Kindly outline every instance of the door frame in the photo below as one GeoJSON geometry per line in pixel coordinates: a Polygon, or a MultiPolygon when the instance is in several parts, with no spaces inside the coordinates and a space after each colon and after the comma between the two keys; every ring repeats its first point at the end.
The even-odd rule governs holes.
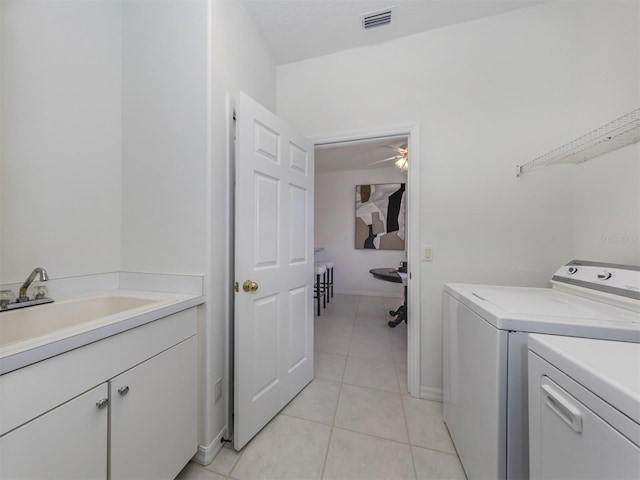
{"type": "Polygon", "coordinates": [[[363,142],[383,137],[391,137],[404,136],[408,137],[409,162],[407,174],[408,205],[407,232],[407,258],[410,276],[407,300],[410,319],[407,323],[408,347],[407,357],[408,377],[408,392],[412,397],[420,398],[420,333],[421,329],[420,288],[421,253],[420,242],[420,208],[421,204],[420,185],[420,124],[411,124],[368,130],[361,132],[314,137],[309,137],[316,148],[344,143],[363,142]]]}

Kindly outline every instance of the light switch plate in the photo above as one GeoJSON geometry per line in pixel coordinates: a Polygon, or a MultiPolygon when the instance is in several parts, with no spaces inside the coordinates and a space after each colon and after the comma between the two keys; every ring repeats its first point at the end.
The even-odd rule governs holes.
{"type": "Polygon", "coordinates": [[[423,261],[432,261],[433,259],[433,249],[432,245],[424,245],[423,248],[423,261]]]}

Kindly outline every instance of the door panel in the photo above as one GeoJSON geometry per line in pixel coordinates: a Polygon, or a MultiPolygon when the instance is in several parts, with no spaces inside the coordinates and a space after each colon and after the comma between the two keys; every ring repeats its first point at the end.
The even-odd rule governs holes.
{"type": "MultiPolygon", "coordinates": [[[[306,322],[291,322],[289,326],[290,330],[289,335],[289,342],[291,346],[288,366],[290,372],[296,368],[309,358],[309,352],[307,349],[307,344],[303,342],[296,342],[296,339],[308,337],[307,326],[306,322]]],[[[305,285],[301,287],[294,289],[289,292],[289,305],[292,318],[303,318],[309,308],[309,301],[310,293],[305,285]]]]}
{"type": "Polygon", "coordinates": [[[313,288],[313,145],[270,112],[242,93],[237,106],[236,142],[235,231],[235,280],[242,286],[247,279],[254,288],[240,288],[235,297],[234,340],[234,447],[239,450],[313,378],[313,288]]]}
{"type": "Polygon", "coordinates": [[[254,244],[256,251],[256,267],[269,267],[278,266],[279,262],[278,256],[280,248],[280,240],[279,236],[280,228],[280,214],[279,210],[280,204],[279,180],[267,176],[257,172],[256,171],[254,179],[255,199],[254,211],[256,212],[255,218],[256,222],[254,237],[255,239],[254,244]]]}
{"type": "Polygon", "coordinates": [[[306,246],[308,242],[307,236],[308,220],[306,213],[308,209],[307,191],[291,184],[289,189],[290,195],[290,216],[289,214],[291,240],[290,241],[290,250],[289,261],[290,265],[297,264],[305,264],[308,260],[306,246]]]}
{"type": "Polygon", "coordinates": [[[277,335],[278,329],[278,296],[271,296],[254,301],[254,306],[253,315],[257,320],[254,325],[254,335],[252,343],[255,347],[254,358],[254,379],[253,397],[254,401],[278,383],[279,374],[278,369],[278,364],[279,340],[277,335]]]}

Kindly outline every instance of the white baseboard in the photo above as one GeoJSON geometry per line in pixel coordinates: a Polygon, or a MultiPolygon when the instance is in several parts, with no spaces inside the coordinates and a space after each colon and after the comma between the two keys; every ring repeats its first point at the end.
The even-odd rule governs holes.
{"type": "Polygon", "coordinates": [[[199,445],[197,453],[192,457],[193,461],[202,465],[209,465],[213,460],[218,453],[223,447],[222,439],[226,433],[226,428],[224,428],[212,442],[208,446],[199,445]]]}
{"type": "Polygon", "coordinates": [[[420,387],[420,398],[423,399],[440,402],[441,404],[443,401],[443,390],[434,388],[426,387],[420,387]]]}
{"type": "Polygon", "coordinates": [[[391,298],[397,298],[402,299],[403,297],[401,293],[395,293],[379,292],[369,291],[347,290],[335,290],[334,294],[350,295],[369,296],[391,298]]]}

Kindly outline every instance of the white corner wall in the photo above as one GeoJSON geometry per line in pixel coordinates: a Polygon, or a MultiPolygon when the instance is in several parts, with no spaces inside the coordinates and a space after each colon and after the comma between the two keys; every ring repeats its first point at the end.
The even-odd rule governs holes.
{"type": "MultiPolygon", "coordinates": [[[[579,259],[635,265],[640,266],[640,144],[634,144],[575,166],[568,166],[572,179],[573,197],[574,247],[573,257],[579,259]]],[[[574,124],[576,136],[597,128],[640,106],[640,3],[636,1],[612,2],[599,1],[581,7],[582,20],[579,32],[583,48],[579,57],[580,73],[579,92],[583,102],[574,124]]]]}
{"type": "Polygon", "coordinates": [[[169,0],[159,2],[123,1],[122,30],[122,76],[123,80],[122,103],[122,269],[126,271],[163,273],[204,274],[206,269],[207,135],[207,0],[184,1],[169,0]]]}
{"type": "Polygon", "coordinates": [[[64,1],[21,1],[3,0],[0,4],[0,95],[2,102],[0,113],[2,143],[0,147],[0,284],[22,282],[36,265],[46,268],[51,278],[117,271],[120,265],[121,161],[121,7],[119,2],[97,0],[90,2],[64,1]]]}
{"type": "Polygon", "coordinates": [[[640,266],[640,144],[635,144],[576,166],[574,176],[576,180],[573,199],[574,223],[574,257],[578,259],[640,266]]]}
{"type": "Polygon", "coordinates": [[[582,134],[587,123],[601,124],[636,107],[638,58],[637,53],[637,2],[552,2],[510,13],[415,35],[372,47],[357,49],[277,67],[278,114],[309,136],[323,138],[411,123],[420,123],[421,200],[420,243],[434,245],[434,261],[420,264],[421,284],[421,385],[424,391],[435,392],[442,388],[441,294],[444,282],[456,282],[545,286],[553,271],[574,256],[573,170],[560,167],[515,177],[515,167],[582,134]],[[618,50],[605,61],[601,58],[611,45],[618,50]],[[607,105],[606,111],[588,108],[588,104],[607,105]],[[585,82],[601,85],[598,89],[585,86],[585,82]],[[608,74],[595,73],[606,65],[608,74]],[[593,63],[586,69],[585,58],[589,57],[593,63]],[[607,22],[599,21],[606,10],[607,22]],[[593,36],[585,42],[587,31],[593,36]]]}
{"type": "Polygon", "coordinates": [[[275,64],[242,3],[236,0],[227,1],[211,0],[209,4],[210,46],[209,66],[210,72],[210,98],[209,102],[210,130],[210,163],[208,167],[210,210],[206,213],[210,229],[207,250],[209,261],[207,280],[207,293],[208,323],[204,326],[202,350],[208,359],[203,373],[202,392],[202,406],[203,418],[201,442],[205,449],[203,458],[206,462],[208,454],[219,447],[219,436],[227,426],[230,409],[228,393],[233,389],[232,371],[228,365],[229,322],[232,305],[233,258],[230,253],[233,226],[229,215],[232,196],[232,172],[229,160],[230,137],[229,130],[230,113],[227,108],[227,99],[237,99],[239,92],[243,91],[267,108],[275,111],[275,64]],[[222,400],[215,402],[214,384],[219,379],[223,380],[222,400]]]}
{"type": "Polygon", "coordinates": [[[315,256],[320,260],[329,259],[334,262],[334,293],[360,295],[376,295],[392,297],[403,297],[402,285],[374,279],[369,270],[375,268],[387,267],[396,268],[406,257],[406,251],[355,249],[355,186],[365,184],[396,183],[407,183],[407,175],[395,167],[390,168],[375,168],[347,171],[340,171],[315,174],[315,220],[314,229],[315,245],[325,248],[315,256]]]}

